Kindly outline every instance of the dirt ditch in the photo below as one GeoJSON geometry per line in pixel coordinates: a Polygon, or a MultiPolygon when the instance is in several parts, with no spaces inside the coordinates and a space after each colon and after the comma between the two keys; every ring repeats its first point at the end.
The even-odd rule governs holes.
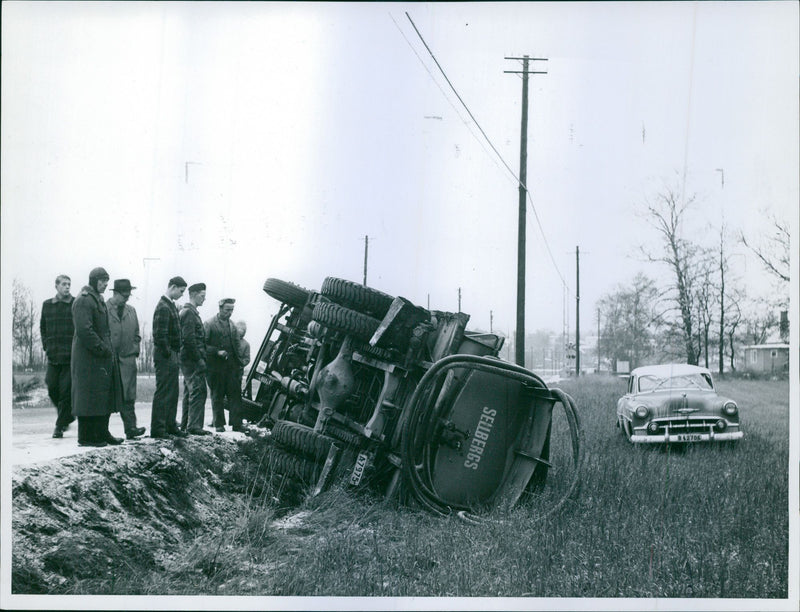
{"type": "MultiPolygon", "coordinates": [[[[13,526],[12,555],[12,592],[16,594],[95,593],[121,590],[113,584],[127,581],[132,584],[131,576],[171,571],[176,557],[197,546],[197,540],[228,532],[249,508],[261,507],[263,516],[276,520],[299,501],[299,491],[286,486],[283,478],[270,473],[265,458],[270,439],[262,438],[237,441],[215,436],[123,445],[15,469],[12,482],[13,526]]],[[[214,573],[216,560],[196,559],[197,572],[214,573]]]]}

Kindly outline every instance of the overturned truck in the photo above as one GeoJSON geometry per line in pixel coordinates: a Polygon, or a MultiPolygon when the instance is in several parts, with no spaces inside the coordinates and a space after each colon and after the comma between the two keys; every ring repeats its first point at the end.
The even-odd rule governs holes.
{"type": "Polygon", "coordinates": [[[570,430],[575,483],[580,461],[580,427],[573,399],[558,389],[550,389],[535,373],[497,358],[504,339],[496,334],[467,331],[468,314],[428,310],[398,297],[344,279],[327,277],[318,293],[279,279],[267,278],[263,290],[280,303],[242,387],[244,417],[270,430],[273,443],[269,459],[272,469],[322,492],[338,475],[352,486],[375,486],[388,496],[402,495],[441,515],[459,511],[464,517],[516,502],[525,491],[543,483],[547,474],[553,409],[558,403],[564,408],[570,430]]]}

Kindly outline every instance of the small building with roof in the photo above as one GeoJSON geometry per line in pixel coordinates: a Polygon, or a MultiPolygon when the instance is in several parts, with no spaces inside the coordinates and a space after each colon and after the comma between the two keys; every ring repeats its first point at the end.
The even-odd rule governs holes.
{"type": "Polygon", "coordinates": [[[787,343],[766,343],[742,346],[741,353],[743,361],[743,370],[755,374],[762,374],[777,375],[787,373],[789,366],[789,355],[790,345],[787,343]]]}

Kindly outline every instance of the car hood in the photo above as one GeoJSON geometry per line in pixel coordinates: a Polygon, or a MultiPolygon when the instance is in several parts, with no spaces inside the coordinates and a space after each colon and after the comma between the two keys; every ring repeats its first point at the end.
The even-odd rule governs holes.
{"type": "Polygon", "coordinates": [[[672,389],[663,391],[647,392],[635,395],[632,399],[633,405],[646,405],[654,416],[669,416],[687,414],[701,414],[710,412],[717,413],[721,411],[724,404],[730,400],[711,391],[705,391],[686,389],[672,389]]]}

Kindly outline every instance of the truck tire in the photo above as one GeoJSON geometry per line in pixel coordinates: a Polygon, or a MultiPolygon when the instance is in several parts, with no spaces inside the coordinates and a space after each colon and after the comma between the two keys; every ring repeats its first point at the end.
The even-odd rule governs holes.
{"type": "Polygon", "coordinates": [[[270,469],[276,474],[283,475],[291,479],[299,481],[305,484],[312,484],[316,482],[322,470],[323,464],[304,457],[286,451],[276,447],[272,447],[268,453],[268,464],[270,469]]]}
{"type": "Polygon", "coordinates": [[[300,307],[305,305],[310,294],[308,290],[293,283],[274,278],[269,278],[264,283],[263,290],[270,296],[281,302],[291,306],[300,307]]]}
{"type": "Polygon", "coordinates": [[[318,433],[312,428],[295,422],[280,420],[272,428],[272,439],[278,444],[298,453],[302,454],[318,462],[324,461],[334,440],[327,436],[318,433]]]}
{"type": "Polygon", "coordinates": [[[380,324],[379,320],[367,315],[344,307],[334,303],[319,303],[314,307],[312,319],[325,326],[350,335],[359,340],[366,342],[370,340],[380,324]]]}
{"type": "Polygon", "coordinates": [[[329,420],[324,426],[323,431],[325,435],[344,443],[346,445],[352,447],[358,447],[364,439],[361,435],[344,427],[344,426],[329,420]]]}
{"type": "Polygon", "coordinates": [[[381,319],[386,315],[394,299],[392,296],[372,288],[344,279],[332,277],[327,277],[322,284],[321,294],[336,303],[356,311],[381,319]]]}

